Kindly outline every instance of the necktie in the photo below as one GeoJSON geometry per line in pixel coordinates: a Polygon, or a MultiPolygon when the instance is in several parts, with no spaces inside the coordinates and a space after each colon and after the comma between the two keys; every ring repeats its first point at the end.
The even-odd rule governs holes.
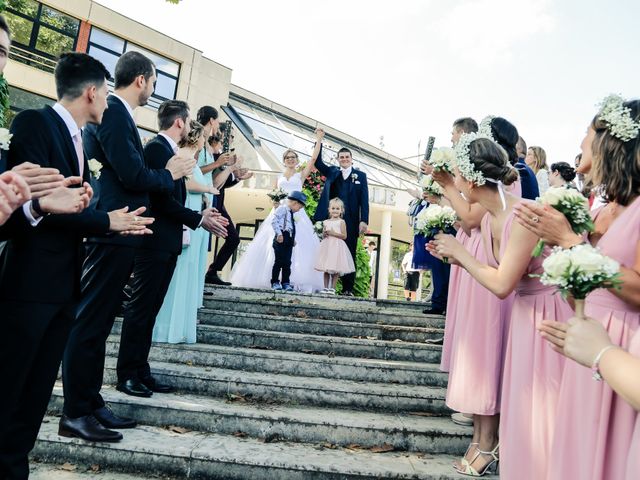
{"type": "Polygon", "coordinates": [[[79,174],[82,178],[83,175],[84,165],[84,156],[82,138],[81,131],[79,131],[72,137],[78,160],[79,174]]]}
{"type": "Polygon", "coordinates": [[[292,211],[290,211],[291,218],[292,232],[292,240],[295,239],[296,233],[296,229],[294,216],[294,212],[292,211]]]}

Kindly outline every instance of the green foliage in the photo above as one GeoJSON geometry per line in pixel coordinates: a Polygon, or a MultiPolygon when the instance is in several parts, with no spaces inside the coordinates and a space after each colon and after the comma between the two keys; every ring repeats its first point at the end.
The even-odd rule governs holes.
{"type": "Polygon", "coordinates": [[[10,108],[8,83],[4,76],[0,74],[0,127],[5,128],[8,126],[10,117],[10,108]]]}
{"type": "Polygon", "coordinates": [[[7,0],[0,0],[0,12],[4,12],[7,6],[7,0]]]}

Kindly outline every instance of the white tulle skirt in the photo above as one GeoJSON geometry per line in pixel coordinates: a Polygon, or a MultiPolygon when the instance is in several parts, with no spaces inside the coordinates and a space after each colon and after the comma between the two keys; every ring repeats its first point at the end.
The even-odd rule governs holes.
{"type": "MultiPolygon", "coordinates": [[[[254,238],[232,269],[230,280],[234,286],[250,288],[270,288],[271,274],[275,258],[273,247],[273,242],[275,234],[271,225],[274,213],[273,209],[269,216],[264,220],[256,233],[254,238]]],[[[314,266],[320,241],[315,233],[313,225],[306,212],[302,209],[293,215],[296,222],[296,244],[293,249],[292,257],[291,276],[290,280],[296,290],[308,293],[319,291],[324,288],[323,274],[315,270],[314,266]]]]}

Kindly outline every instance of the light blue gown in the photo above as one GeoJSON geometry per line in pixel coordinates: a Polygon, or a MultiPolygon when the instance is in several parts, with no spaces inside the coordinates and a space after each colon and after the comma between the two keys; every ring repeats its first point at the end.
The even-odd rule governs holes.
{"type": "MultiPolygon", "coordinates": [[[[194,231],[190,230],[190,245],[183,248],[182,252],[178,258],[176,267],[164,302],[157,317],[153,333],[153,341],[163,343],[196,343],[197,312],[203,301],[204,281],[207,258],[208,232],[201,227],[194,231]]],[[[188,191],[185,206],[199,212],[202,208],[202,193],[188,191]]],[[[203,184],[208,184],[199,167],[195,167],[192,177],[194,181],[203,184]]]]}

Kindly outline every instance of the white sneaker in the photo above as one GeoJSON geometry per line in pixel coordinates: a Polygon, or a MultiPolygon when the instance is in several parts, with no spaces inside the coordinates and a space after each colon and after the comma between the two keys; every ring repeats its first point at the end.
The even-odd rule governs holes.
{"type": "Polygon", "coordinates": [[[451,414],[452,421],[456,424],[464,426],[473,426],[474,423],[473,418],[470,417],[465,414],[456,412],[458,413],[451,414]]]}

